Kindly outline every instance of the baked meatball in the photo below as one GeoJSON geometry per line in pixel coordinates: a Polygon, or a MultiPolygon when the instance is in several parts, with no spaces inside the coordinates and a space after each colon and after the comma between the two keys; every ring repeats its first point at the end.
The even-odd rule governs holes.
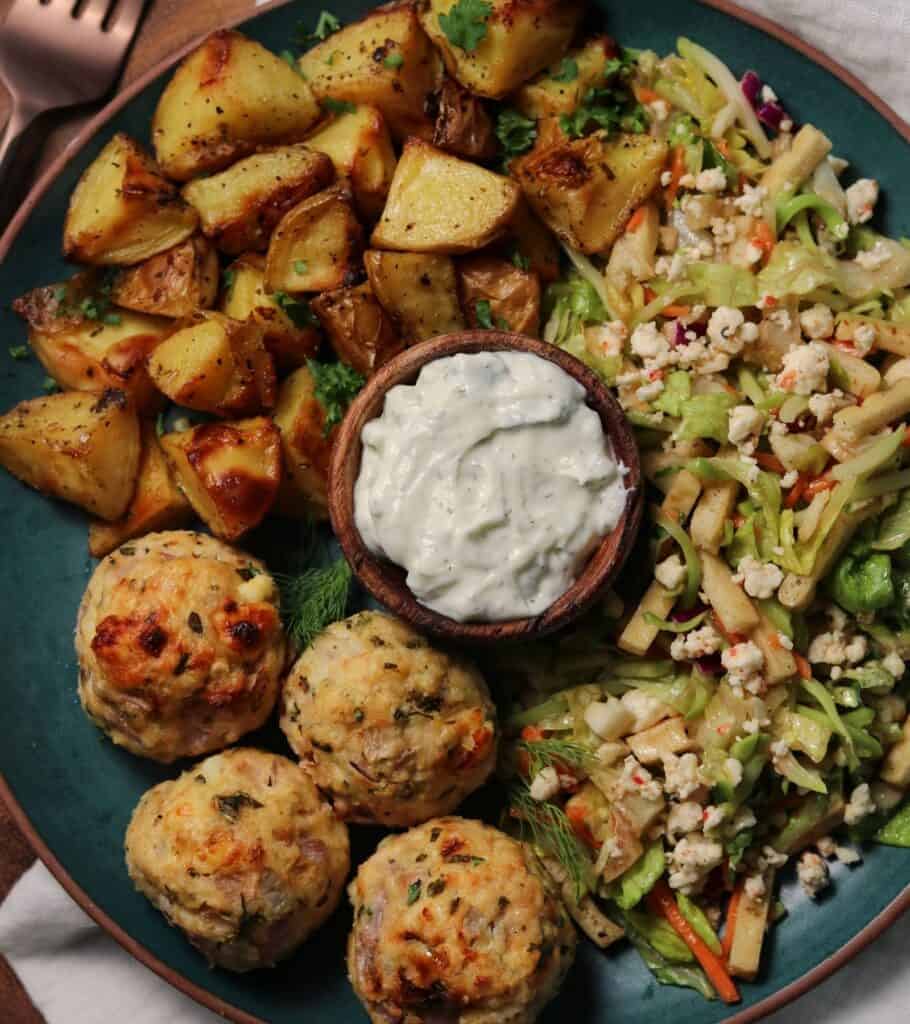
{"type": "Polygon", "coordinates": [[[260,562],[205,534],[180,531],[155,534],[127,543],[104,559],[94,572],[80,606],[76,634],[76,648],[80,666],[79,693],[84,709],[113,741],[142,756],[165,762],[222,749],[264,722],[273,710],[286,660],[286,647],[279,614],[279,600],[275,583],[260,562]]]}
{"type": "Polygon", "coordinates": [[[133,815],[125,840],[126,864],[135,886],[215,964],[238,972],[271,965],[289,955],[332,914],[339,901],[350,866],[348,831],[322,799],[309,777],[290,759],[255,749],[237,748],[212,756],[176,779],[156,785],[142,797],[133,815]]]}
{"type": "Polygon", "coordinates": [[[406,827],[451,811],[488,778],[496,760],[495,710],[482,676],[469,664],[432,648],[425,639],[404,624],[382,613],[364,612],[329,626],[300,657],[285,683],[281,726],[302,764],[342,818],[356,822],[406,827]]]}
{"type": "Polygon", "coordinates": [[[576,935],[565,911],[528,867],[522,845],[497,830],[479,822],[450,816],[430,821],[405,833],[386,838],[360,869],[348,889],[355,917],[348,945],[348,972],[354,988],[373,1022],[417,1024],[444,1021],[448,1024],[521,1024],[532,1021],[555,994],[574,958],[576,935]]]}

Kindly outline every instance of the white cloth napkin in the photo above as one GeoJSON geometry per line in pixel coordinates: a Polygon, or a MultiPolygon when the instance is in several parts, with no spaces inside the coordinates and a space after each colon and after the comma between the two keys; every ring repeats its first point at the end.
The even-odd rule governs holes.
{"type": "MultiPolygon", "coordinates": [[[[128,1021],[132,1024],[211,1024],[220,1019],[176,991],[132,958],[94,924],[67,896],[40,862],[22,877],[0,909],[0,947],[49,1024],[109,1024],[113,1021],[128,1021]]],[[[910,0],[739,0],[746,6],[779,22],[837,59],[888,100],[903,117],[910,120],[910,74],[906,69],[906,56],[910,49],[910,0]]],[[[829,1024],[895,1024],[906,1021],[910,995],[910,969],[906,965],[905,952],[910,946],[910,915],[821,987],[773,1017],[774,1024],[792,1024],[823,1019],[829,1024]]],[[[874,165],[864,170],[874,174],[874,165]]]]}

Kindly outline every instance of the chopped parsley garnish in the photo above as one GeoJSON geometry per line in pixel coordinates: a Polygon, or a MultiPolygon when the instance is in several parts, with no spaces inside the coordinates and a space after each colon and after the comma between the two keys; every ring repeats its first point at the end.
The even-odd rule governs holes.
{"type": "Polygon", "coordinates": [[[480,327],[486,329],[494,329],[491,304],[488,300],[482,299],[475,302],[475,314],[480,327]]]}
{"type": "Polygon", "coordinates": [[[306,274],[309,268],[307,260],[294,260],[293,267],[295,274],[302,275],[306,274]]]}
{"type": "Polygon", "coordinates": [[[242,808],[258,809],[265,805],[243,792],[239,792],[231,795],[219,795],[214,798],[215,805],[220,813],[230,822],[237,822],[242,808]]]}
{"type": "Polygon", "coordinates": [[[593,87],[586,92],[579,106],[570,114],[560,116],[560,129],[571,138],[577,138],[597,129],[610,133],[617,130],[632,133],[641,133],[647,130],[648,124],[645,108],[635,98],[629,84],[632,71],[636,65],[635,57],[629,50],[623,50],[622,56],[607,61],[604,72],[604,85],[593,87]]]}
{"type": "Polygon", "coordinates": [[[340,100],[329,97],[325,97],[321,102],[322,106],[329,112],[337,115],[356,112],[357,108],[356,104],[346,100],[340,100]]]}
{"type": "Polygon", "coordinates": [[[418,880],[408,885],[407,896],[407,905],[412,905],[420,899],[422,892],[422,882],[418,880]]]}
{"type": "Polygon", "coordinates": [[[509,159],[525,152],[532,147],[537,137],[537,128],[536,121],[525,117],[514,109],[506,107],[500,110],[497,118],[496,135],[502,148],[505,159],[509,159]]]}
{"type": "Polygon", "coordinates": [[[156,435],[160,438],[165,434],[166,430],[165,412],[163,411],[157,415],[156,422],[156,435]]]}
{"type": "Polygon", "coordinates": [[[558,70],[550,75],[551,80],[562,83],[569,83],[577,80],[579,73],[579,68],[577,63],[574,59],[566,57],[561,62],[558,70]]]}
{"type": "Polygon", "coordinates": [[[282,60],[295,70],[297,69],[297,62],[296,57],[292,51],[286,49],[279,52],[279,55],[282,60]]]}
{"type": "Polygon", "coordinates": [[[12,359],[19,361],[27,360],[29,356],[28,347],[24,345],[20,345],[16,346],[10,346],[8,349],[9,354],[12,359]]]}
{"type": "Polygon", "coordinates": [[[298,27],[297,32],[298,42],[301,46],[308,47],[317,42],[322,42],[341,28],[341,22],[335,15],[328,11],[322,10],[319,16],[314,30],[310,31],[301,23],[298,27]]]}
{"type": "Polygon", "coordinates": [[[282,291],[274,293],[275,301],[279,307],[288,317],[296,327],[301,328],[318,325],[319,322],[306,300],[293,297],[282,291]]]}
{"type": "Polygon", "coordinates": [[[383,63],[385,67],[391,70],[395,70],[399,69],[404,65],[405,61],[404,57],[399,53],[391,53],[384,58],[383,63]]]}
{"type": "Polygon", "coordinates": [[[222,287],[225,292],[230,292],[236,280],[236,271],[232,268],[226,268],[222,273],[221,279],[222,287]]]}
{"type": "Polygon", "coordinates": [[[522,254],[520,250],[516,247],[511,256],[511,261],[515,267],[526,272],[530,270],[530,262],[529,258],[522,254]]]}
{"type": "Polygon", "coordinates": [[[441,29],[451,44],[467,52],[473,52],[487,34],[487,22],[493,11],[493,5],[485,0],[458,0],[447,13],[438,15],[438,21],[441,29]]]}
{"type": "Polygon", "coordinates": [[[350,567],[343,557],[327,567],[318,569],[312,568],[293,576],[275,574],[281,593],[281,607],[287,633],[303,649],[330,624],[344,617],[349,599],[352,576],[350,567]]]}
{"type": "Polygon", "coordinates": [[[49,395],[53,394],[60,390],[55,379],[49,376],[45,376],[42,382],[42,390],[49,395]]]}
{"type": "Polygon", "coordinates": [[[351,367],[343,363],[321,363],[314,360],[307,360],[307,365],[315,380],[315,397],[323,407],[324,415],[324,425],[323,432],[326,437],[335,425],[340,423],[350,403],[365,383],[365,378],[351,367]]]}

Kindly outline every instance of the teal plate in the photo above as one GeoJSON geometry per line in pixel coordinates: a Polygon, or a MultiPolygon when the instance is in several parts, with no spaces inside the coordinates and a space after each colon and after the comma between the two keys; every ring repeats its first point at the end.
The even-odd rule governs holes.
{"type": "MultiPolygon", "coordinates": [[[[136,758],[112,746],[84,716],[77,702],[73,631],[77,606],[93,565],[86,551],[86,521],[81,513],[47,500],[0,473],[0,516],[4,525],[5,586],[0,605],[8,636],[5,709],[0,720],[0,765],[6,781],[6,797],[17,821],[68,891],[133,954],[187,993],[236,1022],[294,1024],[302,1019],[337,1024],[365,1019],[344,975],[343,950],[349,919],[345,908],[289,962],[271,972],[239,976],[211,969],[131,886],[123,864],[122,839],[132,809],[145,789],[177,772],[136,758]]],[[[808,906],[790,877],[782,894],[791,914],[773,932],[763,971],[756,983],[743,986],[744,1003],[735,1012],[683,990],[658,986],[631,949],[604,956],[585,942],[562,993],[543,1019],[640,1024],[661,1018],[684,1024],[755,1020],[805,991],[858,951],[910,905],[910,852],[879,847],[868,850],[864,866],[852,871],[836,868],[833,892],[817,906],[808,906]]],[[[638,4],[601,1],[610,29],[625,45],[670,51],[678,34],[687,34],[722,56],[739,73],[752,66],[771,82],[798,120],[815,122],[835,140],[837,153],[883,183],[885,228],[893,235],[910,234],[910,194],[905,187],[910,128],[843,71],[776,28],[719,0],[709,6],[690,0],[653,0],[638,4]]],[[[60,279],[68,270],[60,256],[62,226],[68,198],[78,178],[112,132],[119,129],[145,140],[164,79],[160,67],[94,120],[75,152],[57,163],[19,214],[19,229],[0,278],[0,322],[5,347],[25,341],[23,326],[9,309],[11,300],[31,287],[60,279]]],[[[321,4],[276,5],[245,25],[245,31],[277,52],[291,44],[298,21],[313,22],[321,4]]],[[[34,359],[19,364],[0,352],[0,409],[41,391],[42,374],[34,359]]],[[[378,835],[361,829],[355,833],[356,854],[368,855],[378,835]]],[[[367,5],[344,0],[331,7],[349,21],[367,5]]],[[[280,537],[261,538],[268,548],[279,549],[280,537]]],[[[253,739],[264,744],[279,743],[274,733],[253,739]]]]}

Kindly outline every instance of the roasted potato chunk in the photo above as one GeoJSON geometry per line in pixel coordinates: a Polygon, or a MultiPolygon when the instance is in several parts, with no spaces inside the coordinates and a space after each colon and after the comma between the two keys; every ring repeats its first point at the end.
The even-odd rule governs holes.
{"type": "Polygon", "coordinates": [[[306,81],[293,68],[259,44],[235,31],[220,31],[213,34],[180,64],[161,96],[152,121],[152,136],[157,160],[168,177],[184,182],[202,173],[221,170],[239,158],[255,152],[259,147],[299,142],[320,116],[320,109],[306,81]]]}
{"type": "Polygon", "coordinates": [[[175,186],[163,177],[160,169],[140,145],[123,133],[117,133],[107,144],[81,177],[71,196],[64,226],[63,247],[65,258],[83,263],[103,265],[129,265],[138,263],[175,246],[193,234],[197,225],[197,214],[184,202],[175,186]]]}
{"type": "Polygon", "coordinates": [[[527,198],[540,217],[566,244],[587,254],[602,253],[609,248],[622,231],[632,213],[657,187],[668,154],[665,142],[646,135],[621,135],[609,140],[599,133],[588,137],[534,150],[513,164],[512,168],[527,198]]]}
{"type": "Polygon", "coordinates": [[[397,332],[395,325],[374,294],[368,282],[358,286],[323,293],[312,301],[312,308],[318,317],[338,358],[364,376],[368,376],[402,350],[404,345],[397,332]]]}
{"type": "Polygon", "coordinates": [[[285,213],[303,200],[330,185],[335,178],[335,169],[329,157],[302,144],[296,144],[258,153],[239,161],[223,172],[191,182],[183,188],[183,196],[198,212],[203,233],[224,253],[237,256],[247,251],[266,250],[272,232],[285,213]]]}
{"type": "Polygon", "coordinates": [[[401,3],[372,11],[361,20],[348,25],[311,49],[300,58],[299,65],[317,98],[372,105],[380,110],[394,136],[401,141],[413,135],[430,139],[434,127],[425,112],[426,101],[436,88],[441,71],[438,55],[421,27],[413,3],[401,3]]]}
{"type": "Polygon", "coordinates": [[[68,283],[35,289],[13,302],[13,309],[28,322],[30,345],[46,370],[62,388],[99,393],[111,388],[125,390],[140,413],[153,414],[164,404],[146,369],[146,358],[174,329],[173,322],[166,319],[110,309],[104,284],[98,274],[89,272],[74,276],[68,283]]]}
{"type": "Polygon", "coordinates": [[[306,141],[309,147],[327,155],[331,160],[339,177],[348,178],[358,212],[368,221],[375,221],[381,213],[390,187],[397,160],[385,120],[377,107],[363,105],[350,112],[341,113],[316,130],[306,141]]]}
{"type": "Polygon", "coordinates": [[[219,278],[219,266],[217,254],[213,246],[201,236],[194,237],[137,265],[118,272],[111,285],[111,299],[118,306],[138,312],[178,319],[189,315],[197,310],[211,307],[217,297],[219,278]]]}
{"type": "Polygon", "coordinates": [[[266,348],[272,354],[279,369],[292,369],[304,364],[307,359],[315,356],[321,343],[321,336],[316,318],[305,301],[293,299],[281,293],[277,295],[267,293],[265,289],[265,258],[258,254],[248,254],[232,264],[226,275],[230,283],[225,287],[221,303],[221,311],[234,320],[254,322],[262,329],[266,348]]]}
{"type": "Polygon", "coordinates": [[[305,200],[285,215],[274,232],[268,252],[265,283],[270,292],[298,292],[330,290],[355,283],[361,275],[361,256],[363,249],[363,232],[354,210],[352,195],[346,185],[338,184],[305,200]]]}
{"type": "Polygon", "coordinates": [[[456,273],[453,259],[449,256],[390,252],[373,250],[366,253],[364,261],[372,291],[396,324],[400,335],[409,342],[423,340],[442,334],[463,330],[466,325],[459,302],[456,273]]]}
{"type": "Polygon", "coordinates": [[[469,51],[451,42],[439,19],[449,16],[459,0],[424,0],[421,21],[426,31],[439,48],[449,73],[475,94],[498,99],[511,92],[532,76],[557,60],[566,52],[580,20],[584,6],[579,0],[490,0],[488,6],[492,8],[485,24],[486,31],[476,47],[469,51]]]}
{"type": "Polygon", "coordinates": [[[180,487],[196,513],[217,537],[234,542],[262,521],[274,503],[281,478],[281,439],[275,424],[266,416],[241,421],[203,424],[186,431],[164,435],[161,440],[162,447],[175,473],[180,487]]]}
{"type": "Polygon", "coordinates": [[[516,263],[537,274],[541,280],[548,283],[557,280],[560,276],[560,248],[555,236],[534,214],[522,195],[515,215],[510,226],[508,239],[504,243],[509,257],[516,263]]]}
{"type": "Polygon", "coordinates": [[[537,337],[540,325],[541,286],[538,276],[532,272],[524,271],[509,261],[483,254],[463,259],[459,262],[458,273],[462,302],[470,327],[488,327],[490,320],[498,328],[537,337]]]}
{"type": "Polygon", "coordinates": [[[334,430],[325,434],[325,412],[315,393],[316,383],[311,370],[305,366],[292,373],[281,385],[273,418],[280,432],[283,457],[283,474],[275,511],[291,517],[310,516],[322,519],[327,517],[327,485],[334,430]]]}
{"type": "Polygon", "coordinates": [[[188,408],[223,416],[248,414],[271,408],[275,399],[276,379],[273,359],[265,347],[262,329],[253,322],[239,322],[221,313],[206,311],[198,314],[157,348],[148,360],[149,372],[157,387],[173,401],[188,408]]]}
{"type": "Polygon", "coordinates": [[[192,509],[172,478],[168,464],[159,442],[154,424],[150,421],[144,421],[141,428],[142,451],[134,494],[125,515],[114,522],[92,521],[89,528],[89,551],[94,558],[102,558],[125,542],[152,532],[181,528],[192,518],[192,509]]]}
{"type": "Polygon", "coordinates": [[[472,94],[452,78],[446,77],[436,97],[437,112],[432,141],[438,148],[464,158],[483,161],[492,159],[496,155],[498,148],[493,121],[482,100],[472,94]]]}
{"type": "Polygon", "coordinates": [[[414,252],[463,253],[483,248],[505,232],[513,218],[518,204],[520,192],[515,183],[505,177],[448,154],[427,143],[412,138],[405,146],[397,167],[384,212],[372,236],[373,247],[414,252]]]}
{"type": "Polygon", "coordinates": [[[98,396],[74,390],[22,402],[0,418],[0,463],[16,477],[45,494],[71,502],[106,520],[116,520],[124,514],[134,491],[139,464],[141,447],[139,419],[126,393],[112,389],[98,396]]]}
{"type": "Polygon", "coordinates": [[[600,36],[588,41],[583,47],[570,51],[567,57],[576,63],[577,75],[570,81],[566,81],[565,76],[559,74],[560,67],[550,68],[522,86],[515,94],[513,102],[518,110],[527,117],[538,119],[570,114],[580,105],[584,96],[592,87],[603,83],[605,69],[608,61],[619,55],[619,48],[614,40],[608,36],[600,36]]]}

